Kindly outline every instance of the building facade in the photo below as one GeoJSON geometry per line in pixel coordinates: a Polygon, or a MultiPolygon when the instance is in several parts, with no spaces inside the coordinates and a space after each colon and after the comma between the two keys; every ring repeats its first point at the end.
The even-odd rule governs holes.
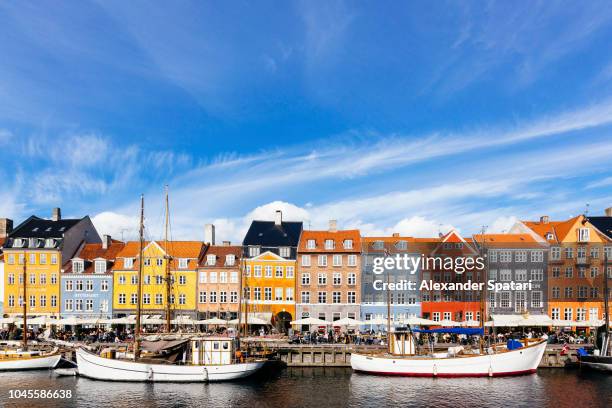
{"type": "Polygon", "coordinates": [[[120,241],[112,240],[111,236],[105,235],[101,243],[84,244],[73,258],[66,263],[61,274],[61,318],[73,317],[94,319],[99,318],[112,318],[113,290],[113,278],[112,269],[117,255],[123,248],[125,244],[120,241]]]}
{"type": "Polygon", "coordinates": [[[326,231],[303,230],[300,240],[298,250],[297,302],[296,306],[297,318],[315,317],[323,320],[334,321],[347,317],[355,319],[360,319],[361,287],[361,239],[359,230],[337,230],[335,221],[330,221],[330,228],[326,231]]]}
{"type": "Polygon", "coordinates": [[[487,291],[487,314],[523,314],[546,315],[548,311],[548,292],[547,277],[548,243],[536,240],[529,234],[485,234],[473,236],[473,245],[486,255],[488,267],[488,279],[501,283],[511,282],[520,283],[531,283],[531,288],[526,290],[487,291]]]}
{"type": "Polygon", "coordinates": [[[612,247],[612,241],[590,223],[587,217],[581,215],[562,221],[552,221],[546,216],[541,217],[539,221],[526,221],[518,222],[513,228],[511,232],[518,231],[531,233],[535,237],[548,243],[550,247],[548,262],[548,314],[554,320],[561,320],[577,322],[578,327],[588,327],[590,322],[599,320],[603,318],[603,288],[604,270],[603,261],[604,253],[610,254],[612,247]]]}
{"type": "Polygon", "coordinates": [[[197,309],[201,320],[216,317],[229,320],[237,318],[240,305],[240,287],[242,247],[228,244],[218,245],[206,245],[205,252],[198,269],[198,288],[197,309]]]}
{"type": "Polygon", "coordinates": [[[60,209],[56,207],[53,211],[51,219],[43,219],[32,215],[11,231],[4,245],[5,268],[4,279],[4,313],[11,315],[22,315],[23,307],[24,271],[26,276],[26,296],[27,314],[32,315],[59,317],[61,308],[60,289],[60,277],[62,270],[62,265],[76,253],[79,247],[86,243],[101,243],[100,238],[88,216],[78,219],[62,219],[60,209]]]}
{"type": "Polygon", "coordinates": [[[253,221],[243,241],[243,264],[244,270],[243,295],[246,302],[247,312],[256,314],[271,313],[275,324],[280,330],[288,330],[289,322],[295,318],[296,264],[297,250],[302,230],[302,222],[293,222],[283,221],[281,212],[277,210],[274,221],[253,221]]]}
{"type": "MultiPolygon", "coordinates": [[[[141,314],[159,315],[165,318],[167,305],[169,300],[171,318],[182,316],[197,318],[197,270],[201,262],[204,252],[204,243],[196,241],[153,241],[145,243],[143,255],[141,314]],[[167,292],[168,285],[170,294],[168,299],[167,292]],[[170,280],[167,278],[169,269],[170,280]]],[[[135,314],[137,305],[138,273],[140,260],[139,251],[139,242],[131,241],[117,254],[117,258],[113,267],[113,314],[117,317],[121,317],[135,314]]]]}

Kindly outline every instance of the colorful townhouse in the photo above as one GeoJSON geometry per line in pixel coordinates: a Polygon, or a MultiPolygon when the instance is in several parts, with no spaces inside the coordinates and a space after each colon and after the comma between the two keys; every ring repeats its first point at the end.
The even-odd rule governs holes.
{"type": "Polygon", "coordinates": [[[51,219],[45,219],[34,216],[29,217],[9,233],[4,245],[5,268],[4,279],[4,313],[15,316],[23,314],[23,306],[24,272],[26,277],[26,301],[28,315],[59,317],[61,304],[60,293],[60,276],[62,272],[62,266],[67,260],[72,258],[81,246],[86,243],[101,243],[100,238],[88,216],[78,219],[61,219],[61,209],[54,208],[51,219]]]}
{"type": "Polygon", "coordinates": [[[576,321],[579,328],[589,326],[588,321],[596,321],[603,318],[603,280],[604,276],[603,261],[604,252],[610,254],[612,247],[612,241],[592,224],[586,216],[580,215],[563,221],[551,221],[548,216],[542,216],[539,221],[521,221],[514,225],[510,232],[530,233],[534,238],[545,241],[550,246],[548,262],[548,314],[554,320],[576,321]]]}
{"type": "MultiPolygon", "coordinates": [[[[423,290],[420,292],[422,301],[422,317],[437,321],[445,320],[462,321],[478,321],[480,317],[481,303],[481,290],[423,290]]],[[[453,259],[455,263],[457,258],[477,258],[480,254],[473,244],[465,240],[456,230],[453,229],[436,240],[433,250],[429,254],[429,258],[453,259]]],[[[450,269],[441,267],[439,263],[433,262],[422,269],[422,279],[436,283],[465,283],[469,282],[478,283],[486,281],[484,273],[476,270],[460,270],[456,268],[450,269]]]]}
{"type": "Polygon", "coordinates": [[[354,319],[360,319],[361,287],[361,239],[359,230],[337,230],[336,220],[329,223],[329,229],[320,231],[308,230],[302,231],[298,249],[298,265],[296,313],[298,318],[313,317],[329,321],[336,321],[346,317],[354,319]]]}
{"type": "Polygon", "coordinates": [[[113,274],[113,316],[122,317],[136,314],[139,262],[143,261],[142,276],[142,296],[141,312],[145,314],[166,317],[167,303],[169,300],[171,319],[181,316],[197,319],[197,271],[203,257],[205,247],[202,241],[152,241],[144,243],[143,260],[140,259],[140,243],[136,241],[129,241],[117,254],[115,263],[112,268],[113,274]],[[169,298],[166,291],[169,286],[169,298]]]}
{"type": "Polygon", "coordinates": [[[390,304],[392,321],[399,322],[410,317],[420,317],[422,312],[419,291],[419,284],[422,272],[420,267],[407,269],[403,264],[395,264],[391,267],[386,267],[380,271],[380,263],[387,258],[404,257],[419,258],[423,253],[427,254],[432,249],[431,240],[408,237],[402,237],[395,232],[391,237],[362,237],[361,306],[360,310],[361,320],[367,321],[377,319],[386,319],[388,315],[388,304],[390,304]]]}
{"type": "Polygon", "coordinates": [[[303,226],[302,222],[283,221],[281,211],[276,211],[274,221],[252,221],[243,241],[243,263],[244,273],[243,294],[248,312],[261,315],[262,313],[271,314],[277,328],[284,331],[288,330],[290,321],[295,319],[296,315],[295,301],[296,283],[296,266],[297,251],[303,226]]]}
{"type": "Polygon", "coordinates": [[[104,235],[101,243],[83,243],[73,258],[65,264],[60,278],[61,284],[61,318],[73,317],[91,319],[101,319],[112,318],[113,290],[113,278],[112,269],[117,255],[125,245],[122,241],[113,240],[109,235],[104,235]]]}
{"type": "Polygon", "coordinates": [[[210,225],[206,227],[212,231],[213,235],[207,238],[204,253],[197,270],[198,274],[197,293],[197,308],[200,319],[219,318],[229,320],[237,318],[240,307],[240,290],[242,246],[232,245],[227,241],[220,245],[215,245],[214,234],[214,226],[210,225]]]}
{"type": "Polygon", "coordinates": [[[487,310],[488,314],[510,315],[514,314],[547,315],[548,311],[547,306],[547,266],[549,247],[548,243],[536,239],[530,234],[525,233],[521,234],[484,234],[474,235],[472,239],[474,247],[487,256],[488,275],[486,279],[501,283],[511,282],[522,283],[532,283],[528,290],[496,291],[487,291],[487,310]]]}

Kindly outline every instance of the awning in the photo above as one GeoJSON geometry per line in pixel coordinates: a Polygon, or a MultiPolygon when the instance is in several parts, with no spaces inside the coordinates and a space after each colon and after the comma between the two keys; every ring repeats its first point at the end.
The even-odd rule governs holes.
{"type": "Polygon", "coordinates": [[[492,322],[488,322],[486,326],[503,327],[510,327],[549,326],[553,326],[553,320],[547,315],[530,315],[525,316],[521,315],[491,315],[492,322]]]}
{"type": "Polygon", "coordinates": [[[364,322],[354,319],[347,317],[340,319],[332,322],[332,325],[337,326],[359,326],[363,324],[364,324],[364,322]]]}
{"type": "Polygon", "coordinates": [[[290,322],[291,325],[315,325],[324,326],[331,325],[332,323],[328,321],[323,320],[311,317],[310,317],[302,319],[296,320],[290,322]]]}
{"type": "Polygon", "coordinates": [[[427,333],[446,333],[452,334],[475,335],[480,335],[480,336],[484,335],[484,329],[480,328],[465,328],[454,327],[450,328],[441,328],[426,330],[428,329],[413,329],[414,332],[427,333]]]}

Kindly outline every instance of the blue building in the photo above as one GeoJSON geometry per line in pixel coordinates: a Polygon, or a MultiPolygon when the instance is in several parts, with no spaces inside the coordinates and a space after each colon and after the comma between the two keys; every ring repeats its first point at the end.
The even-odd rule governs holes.
{"type": "Polygon", "coordinates": [[[83,244],[74,257],[64,265],[61,277],[61,309],[60,313],[62,318],[72,317],[85,318],[112,318],[113,292],[113,278],[112,269],[117,253],[125,246],[124,242],[112,240],[110,236],[105,235],[102,243],[90,244],[83,244]]]}
{"type": "Polygon", "coordinates": [[[421,257],[422,253],[427,252],[427,245],[411,237],[401,237],[396,233],[391,237],[370,237],[362,239],[362,267],[361,320],[387,319],[388,309],[388,295],[391,305],[391,317],[393,321],[397,322],[412,316],[421,317],[421,302],[418,289],[421,277],[421,271],[419,267],[414,268],[408,259],[421,257]]]}

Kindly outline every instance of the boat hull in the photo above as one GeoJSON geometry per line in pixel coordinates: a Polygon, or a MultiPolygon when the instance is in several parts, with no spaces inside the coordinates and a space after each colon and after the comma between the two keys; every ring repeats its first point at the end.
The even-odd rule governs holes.
{"type": "Polygon", "coordinates": [[[606,371],[612,373],[612,356],[592,356],[580,356],[579,361],[581,366],[602,371],[606,371]]]}
{"type": "Polygon", "coordinates": [[[264,365],[265,361],[259,361],[244,363],[205,366],[201,365],[186,365],[152,364],[103,358],[79,348],[76,354],[79,375],[93,379],[109,381],[156,382],[212,382],[236,380],[252,375],[264,365]]]}
{"type": "Polygon", "coordinates": [[[356,371],[370,374],[423,377],[490,377],[522,375],[535,373],[544,353],[546,346],[546,341],[515,350],[488,355],[476,356],[463,356],[444,358],[414,357],[374,356],[363,354],[351,354],[351,366],[356,371]]]}
{"type": "Polygon", "coordinates": [[[44,356],[39,356],[21,359],[16,359],[0,360],[0,372],[5,371],[19,371],[24,370],[47,369],[54,368],[59,362],[61,358],[61,354],[60,353],[44,356]]]}

